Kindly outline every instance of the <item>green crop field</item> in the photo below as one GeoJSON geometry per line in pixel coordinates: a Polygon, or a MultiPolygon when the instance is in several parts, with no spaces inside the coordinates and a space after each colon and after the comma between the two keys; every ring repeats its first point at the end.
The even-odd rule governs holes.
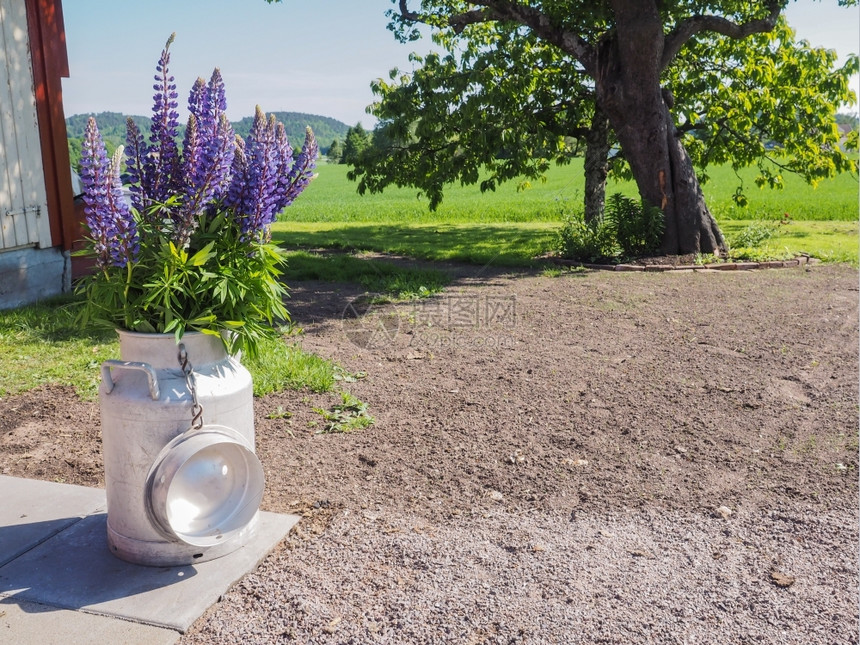
{"type": "MultiPolygon", "coordinates": [[[[526,189],[512,181],[498,187],[495,192],[481,193],[477,186],[450,185],[440,206],[435,212],[428,211],[427,200],[411,188],[391,188],[380,194],[359,196],[355,184],[346,178],[348,166],[320,164],[317,177],[273,227],[273,237],[288,248],[328,248],[379,251],[433,260],[453,260],[504,265],[532,265],[538,255],[554,250],[564,212],[581,208],[583,189],[581,161],[576,159],[570,166],[553,167],[544,181],[533,181],[526,189]]],[[[780,227],[765,249],[780,257],[805,253],[831,261],[858,262],[858,179],[846,173],[813,188],[795,176],[786,176],[784,190],[758,189],[753,168],[736,175],[729,166],[710,169],[710,178],[703,188],[709,205],[728,236],[759,220],[790,221],[780,227]],[[749,204],[745,209],[737,207],[731,197],[742,181],[749,204]]],[[[632,182],[610,182],[606,192],[636,196],[636,189],[632,182]]]]}
{"type": "MultiPolygon", "coordinates": [[[[357,184],[345,178],[349,166],[320,164],[317,177],[296,202],[285,211],[284,220],[303,222],[499,222],[558,221],[560,209],[568,202],[577,208],[582,201],[583,183],[581,159],[566,166],[550,168],[545,182],[533,181],[527,189],[521,189],[515,181],[503,184],[494,192],[481,193],[478,187],[454,185],[446,188],[444,200],[436,212],[429,212],[426,200],[413,188],[388,188],[381,194],[360,196],[356,191],[357,184]]],[[[785,175],[785,188],[781,190],[759,189],[754,182],[756,171],[748,168],[737,176],[729,166],[709,169],[710,179],[703,187],[709,207],[718,219],[750,219],[780,217],[787,211],[794,220],[830,220],[853,221],[858,220],[858,179],[846,173],[821,183],[814,189],[796,176],[785,175]],[[730,198],[742,182],[749,202],[748,208],[738,208],[730,198]]],[[[637,194],[633,182],[610,182],[606,193],[637,194]]]]}

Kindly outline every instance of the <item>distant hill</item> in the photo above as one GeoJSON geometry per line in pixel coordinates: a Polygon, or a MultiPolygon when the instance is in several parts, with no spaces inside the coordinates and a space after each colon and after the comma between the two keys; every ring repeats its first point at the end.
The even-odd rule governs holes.
{"type": "MultiPolygon", "coordinates": [[[[284,124],[287,135],[292,146],[299,150],[305,138],[305,127],[311,127],[323,153],[327,151],[333,140],[337,139],[343,142],[350,126],[338,120],[323,116],[292,112],[272,112],[277,120],[284,124]]],[[[232,124],[237,134],[246,138],[253,123],[253,117],[246,117],[232,124]]]]}
{"type": "MultiPolygon", "coordinates": [[[[305,137],[305,127],[310,126],[313,130],[321,149],[321,153],[325,154],[334,139],[344,140],[350,125],[329,117],[293,112],[274,112],[276,119],[284,124],[291,145],[296,149],[300,149],[305,137]]],[[[109,150],[125,142],[126,134],[126,115],[114,112],[103,112],[95,115],[88,114],[71,116],[66,119],[67,135],[70,141],[82,139],[89,116],[95,116],[99,130],[109,150]]],[[[241,137],[247,137],[254,117],[246,117],[232,124],[235,130],[241,137]]],[[[144,134],[148,134],[150,122],[148,117],[131,115],[144,134]]],[[[181,125],[179,134],[180,140],[184,135],[184,125],[181,125]]]]}

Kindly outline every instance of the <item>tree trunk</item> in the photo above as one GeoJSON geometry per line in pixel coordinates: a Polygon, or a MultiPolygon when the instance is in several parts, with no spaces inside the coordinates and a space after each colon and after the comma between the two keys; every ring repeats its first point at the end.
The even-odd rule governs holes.
{"type": "Polygon", "coordinates": [[[605,201],[605,186],[608,173],[609,134],[609,123],[607,117],[600,109],[596,107],[586,139],[586,147],[584,163],[585,185],[584,208],[584,216],[587,223],[592,224],[600,220],[603,216],[605,201]]]}
{"type": "Polygon", "coordinates": [[[726,250],[723,236],[707,207],[690,159],[677,135],[670,110],[660,86],[659,63],[663,46],[663,24],[655,3],[638,0],[614,0],[612,4],[616,15],[617,36],[603,45],[599,52],[599,73],[596,79],[597,102],[609,119],[644,200],[662,210],[665,216],[663,252],[669,254],[722,253],[726,250]]]}

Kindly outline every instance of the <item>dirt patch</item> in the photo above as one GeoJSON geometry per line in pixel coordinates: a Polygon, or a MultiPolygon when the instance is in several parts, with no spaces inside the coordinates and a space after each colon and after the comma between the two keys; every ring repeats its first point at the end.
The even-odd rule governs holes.
{"type": "MultiPolygon", "coordinates": [[[[290,309],[303,329],[302,347],[336,361],[359,378],[341,385],[367,404],[376,424],[352,434],[319,434],[324,420],[313,408],[329,408],[340,396],[287,392],[255,401],[258,451],[267,475],[265,510],[301,513],[305,518],[282,546],[195,625],[183,643],[282,642],[583,642],[726,642],[857,643],[858,273],[849,267],[818,266],[715,273],[585,272],[554,277],[453,267],[454,281],[442,295],[412,303],[350,307],[360,290],[350,285],[294,284],[290,309]]],[[[47,388],[0,400],[0,473],[102,486],[97,404],[79,401],[69,388],[47,388]]]]}

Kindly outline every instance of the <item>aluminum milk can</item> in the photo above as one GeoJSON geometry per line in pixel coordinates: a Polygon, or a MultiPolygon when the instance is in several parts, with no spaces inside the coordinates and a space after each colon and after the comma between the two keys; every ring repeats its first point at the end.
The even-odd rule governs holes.
{"type": "Polygon", "coordinates": [[[173,334],[154,334],[119,331],[121,360],[103,362],[100,401],[107,502],[108,549],[116,556],[132,563],[155,566],[179,566],[214,559],[240,548],[254,535],[264,483],[262,467],[255,453],[252,382],[249,372],[233,357],[228,356],[219,337],[195,332],[185,333],[178,345],[173,334]]]}

